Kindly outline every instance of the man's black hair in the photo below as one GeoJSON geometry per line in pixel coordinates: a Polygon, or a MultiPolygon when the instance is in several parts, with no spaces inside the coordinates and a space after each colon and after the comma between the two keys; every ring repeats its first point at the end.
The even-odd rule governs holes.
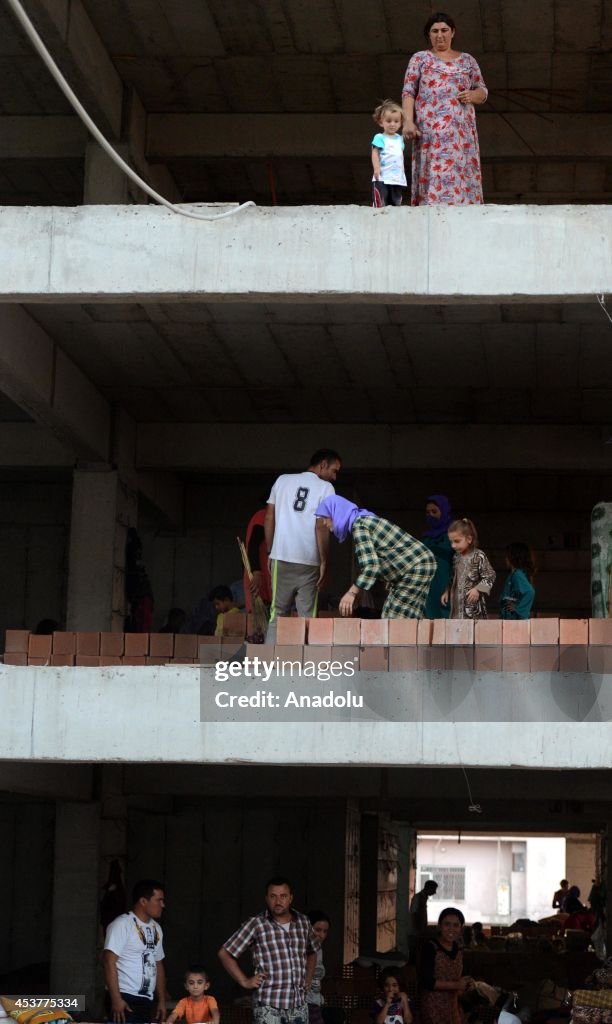
{"type": "Polygon", "coordinates": [[[143,879],[135,883],[132,892],[132,903],[133,907],[141,898],[151,899],[155,890],[164,892],[165,888],[163,883],[154,879],[143,879]]]}
{"type": "Polygon", "coordinates": [[[293,893],[293,888],[291,883],[287,877],[283,876],[274,876],[267,881],[265,885],[265,890],[266,895],[270,887],[274,887],[287,886],[291,893],[293,893]]]}
{"type": "Polygon", "coordinates": [[[341,456],[334,449],[322,448],[315,451],[311,457],[309,462],[309,466],[318,466],[324,461],[330,462],[337,461],[342,462],[341,456]]]}
{"type": "Polygon", "coordinates": [[[229,586],[225,585],[216,585],[209,594],[208,600],[212,602],[215,600],[226,600],[224,599],[234,600],[232,592],[229,586]]]}

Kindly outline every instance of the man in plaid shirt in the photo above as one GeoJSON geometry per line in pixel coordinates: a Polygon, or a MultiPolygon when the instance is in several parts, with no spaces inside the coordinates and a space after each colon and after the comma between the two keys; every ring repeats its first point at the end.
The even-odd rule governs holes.
{"type": "Polygon", "coordinates": [[[311,982],[316,962],[317,944],[309,919],[292,908],[293,894],[290,883],[285,878],[273,878],[267,883],[265,896],[266,910],[246,920],[223,945],[218,954],[222,964],[233,979],[244,988],[253,990],[253,1024],[308,1024],[308,1012],[305,993],[311,982]],[[238,964],[238,959],[248,948],[252,951],[254,972],[251,977],[246,976],[238,964]]]}

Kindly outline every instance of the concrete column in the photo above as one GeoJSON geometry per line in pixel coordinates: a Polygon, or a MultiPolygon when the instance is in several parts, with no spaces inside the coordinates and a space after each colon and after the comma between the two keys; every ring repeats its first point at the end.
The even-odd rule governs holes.
{"type": "Polygon", "coordinates": [[[92,631],[122,630],[125,614],[125,549],[127,529],[136,524],[137,508],[137,495],[124,485],[115,470],[75,469],[74,474],[70,546],[67,608],[67,626],[69,630],[92,631]]]}
{"type": "MultiPolygon", "coordinates": [[[[83,197],[84,205],[116,205],[128,203],[128,178],[107,155],[97,142],[92,140],[87,144],[85,152],[85,167],[83,197]]],[[[124,145],[114,146],[125,160],[128,154],[128,147],[124,145]]]]}
{"type": "Polygon", "coordinates": [[[96,1019],[101,1007],[97,1005],[96,994],[100,992],[101,979],[98,946],[98,914],[99,892],[98,878],[100,827],[100,805],[93,803],[58,803],[56,809],[50,979],[50,992],[85,995],[88,1019],[96,1019]]]}
{"type": "Polygon", "coordinates": [[[414,882],[416,850],[416,831],[408,824],[400,821],[396,826],[399,838],[398,853],[397,882],[397,915],[396,922],[397,948],[404,951],[408,949],[407,939],[409,907],[415,886],[414,882]]]}

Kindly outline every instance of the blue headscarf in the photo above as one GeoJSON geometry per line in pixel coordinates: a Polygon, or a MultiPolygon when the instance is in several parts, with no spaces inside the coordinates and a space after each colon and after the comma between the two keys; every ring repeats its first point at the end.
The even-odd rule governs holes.
{"type": "Polygon", "coordinates": [[[362,508],[342,497],[334,495],[328,497],[321,501],[315,512],[315,516],[332,518],[332,528],[334,535],[339,542],[343,542],[349,534],[356,519],[360,517],[375,517],[374,513],[362,508]]]}
{"type": "Polygon", "coordinates": [[[441,515],[439,520],[430,515],[426,514],[426,522],[427,528],[424,533],[424,538],[428,538],[434,540],[438,540],[444,536],[447,532],[448,528],[453,520],[450,503],[449,499],[444,495],[432,495],[427,498],[427,503],[433,503],[440,509],[441,515]]]}

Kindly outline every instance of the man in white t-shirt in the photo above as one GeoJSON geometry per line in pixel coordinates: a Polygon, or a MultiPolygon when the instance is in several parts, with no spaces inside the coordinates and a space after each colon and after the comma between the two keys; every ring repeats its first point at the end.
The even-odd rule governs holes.
{"type": "Polygon", "coordinates": [[[164,887],[160,882],[149,879],[138,882],[134,886],[132,911],[118,916],[108,927],[104,944],[103,963],[106,983],[111,1003],[111,1019],[116,1024],[146,1024],[155,1020],[164,1021],[166,1017],[166,986],[162,929],[158,922],[165,906],[164,887]],[[157,1010],[154,1009],[154,996],[157,995],[157,1010]]]}
{"type": "Polygon", "coordinates": [[[270,611],[270,623],[266,638],[267,643],[275,643],[277,617],[290,614],[294,601],[299,616],[315,616],[317,607],[317,591],[325,575],[330,532],[320,529],[314,514],[319,503],[325,498],[336,493],[333,484],[342,465],[341,457],[333,449],[319,449],[312,456],[307,471],[295,474],[284,474],[276,479],[268,499],[264,523],[265,540],[271,564],[272,600],[270,611]]]}

